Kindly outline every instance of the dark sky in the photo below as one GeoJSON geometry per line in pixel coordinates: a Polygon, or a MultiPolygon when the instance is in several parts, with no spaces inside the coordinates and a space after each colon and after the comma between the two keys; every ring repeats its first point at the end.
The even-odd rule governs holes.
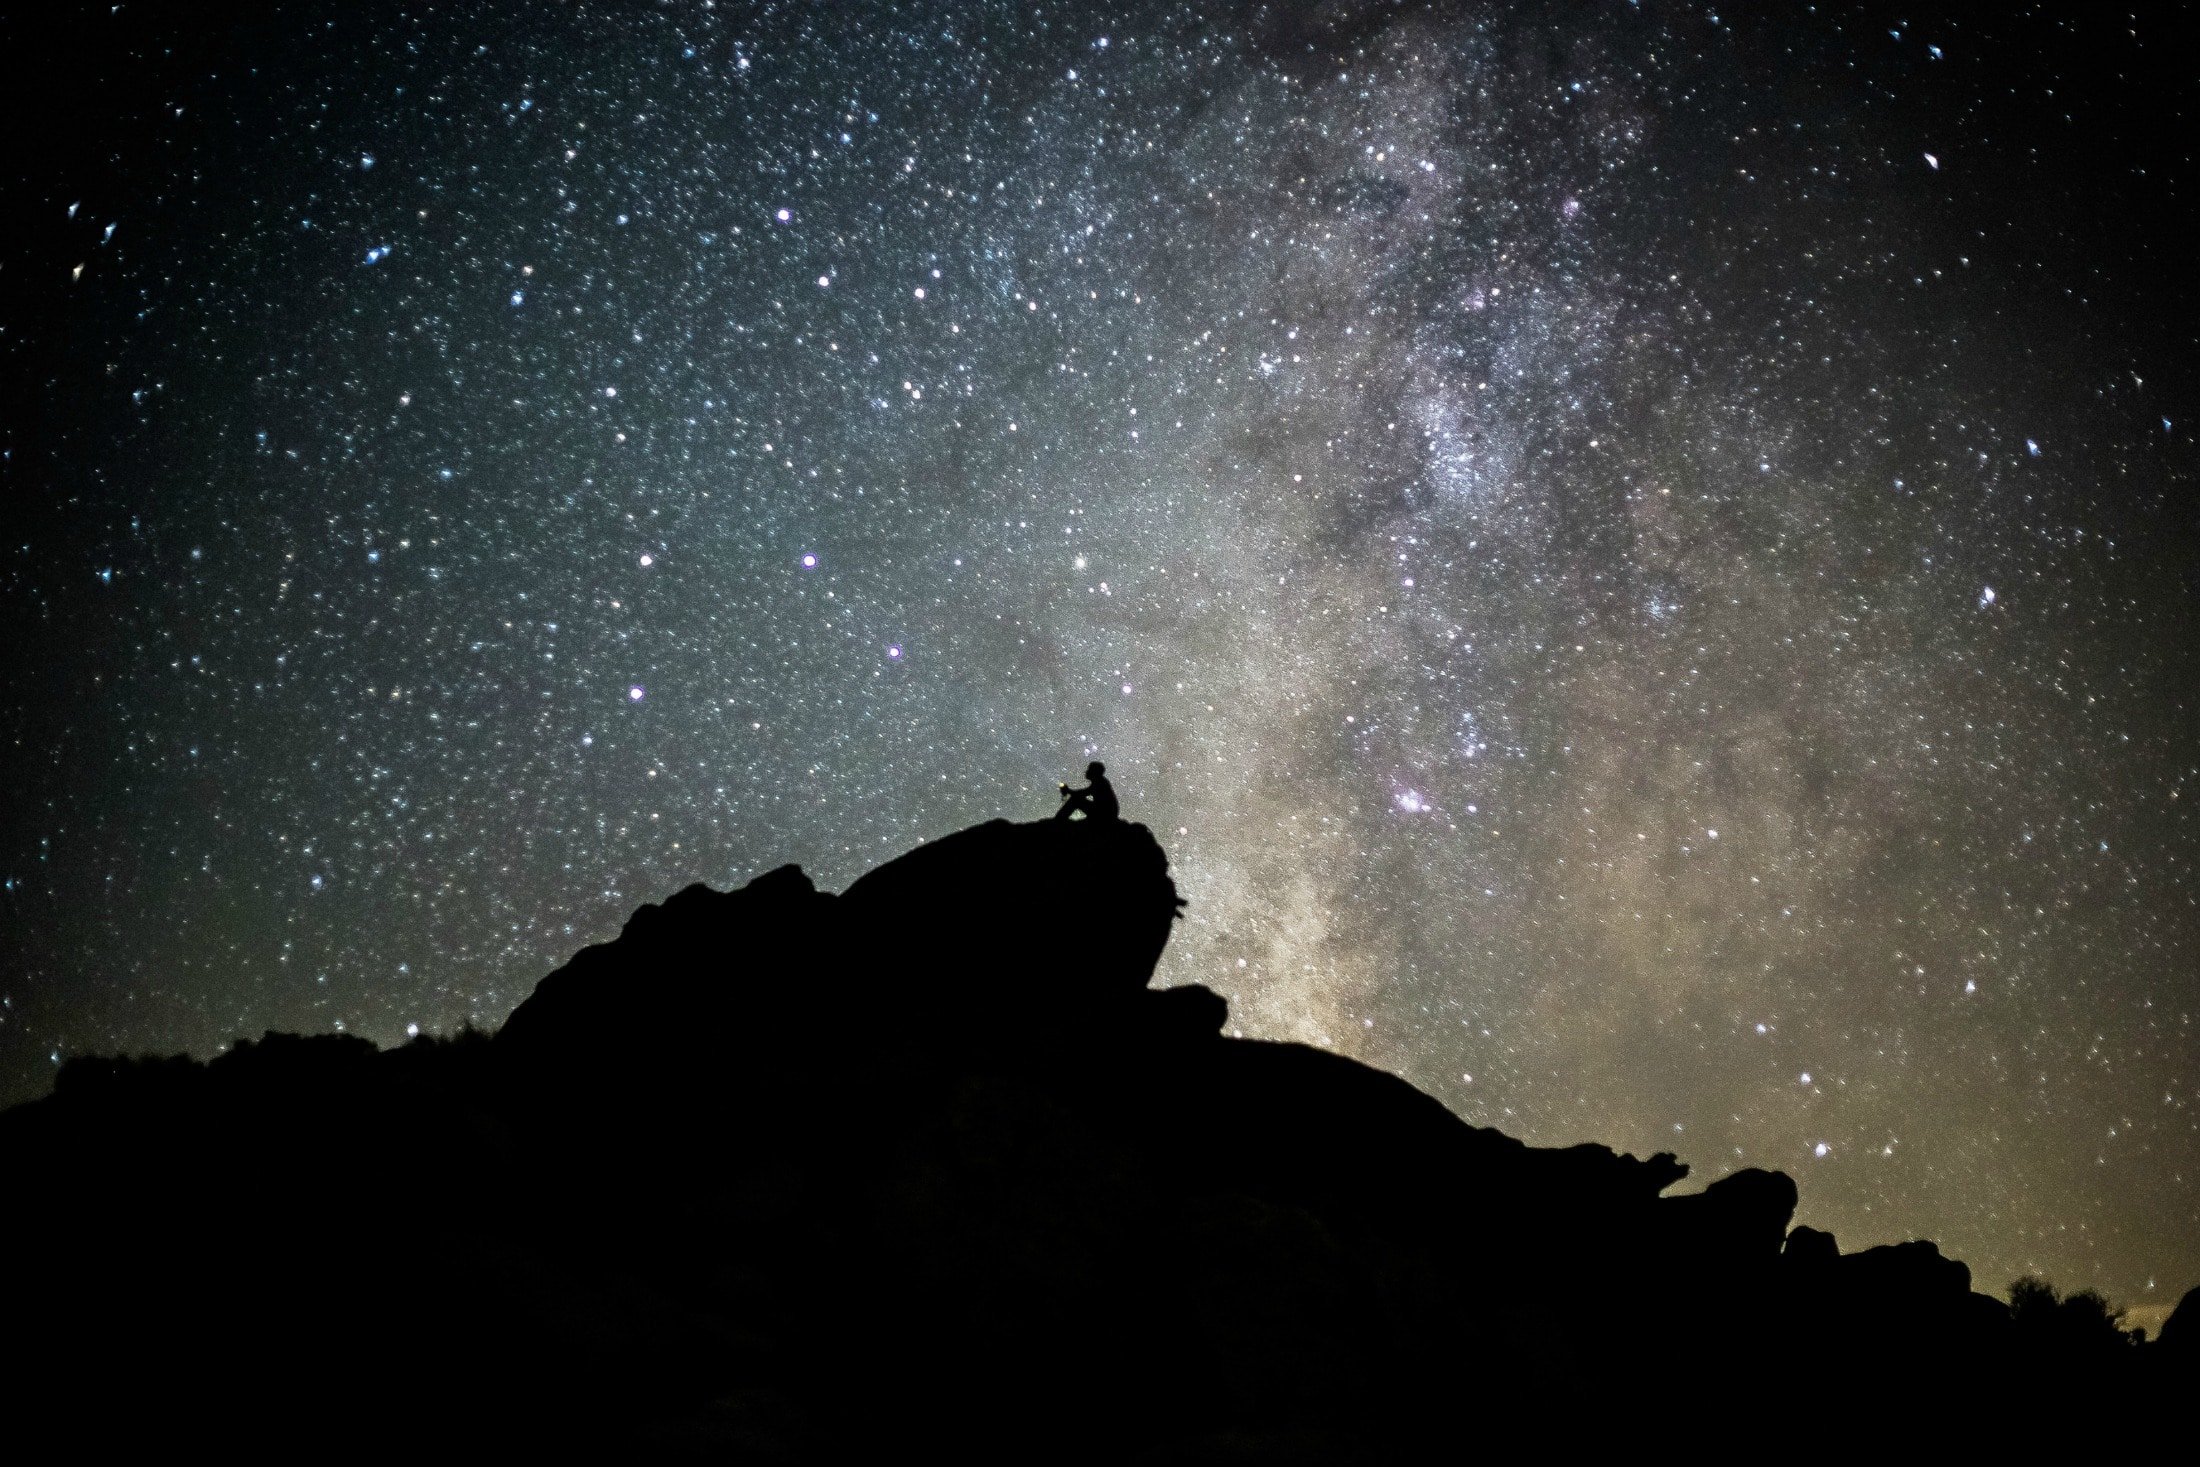
{"type": "Polygon", "coordinates": [[[2200,736],[2195,736],[2193,63],[2169,12],[2041,7],[1986,21],[1842,4],[756,5],[297,5],[216,21],[207,7],[91,6],[54,31],[0,35],[30,95],[0,176],[0,476],[8,798],[0,848],[0,1099],[39,1094],[69,1053],[215,1048],[268,1027],[403,1036],[500,1021],[543,973],[648,900],[797,860],[829,888],[919,840],[995,814],[1034,818],[1093,754],[1168,845],[1191,905],[1162,976],[1224,991],[1243,1033],[1316,1041],[1405,1074],[1465,1117],[1537,1141],[1677,1151],[1704,1180],[1745,1164],[1787,1169],[1844,1246],[1929,1235],[1995,1288],[2026,1269],[2147,1306],[2200,1281],[2200,736]]]}

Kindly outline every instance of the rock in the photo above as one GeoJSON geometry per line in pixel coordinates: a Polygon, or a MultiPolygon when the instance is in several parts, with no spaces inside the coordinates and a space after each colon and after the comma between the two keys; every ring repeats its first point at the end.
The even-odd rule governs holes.
{"type": "Polygon", "coordinates": [[[1791,1268],[1819,1273],[1832,1267],[1840,1257],[1834,1234],[1806,1226],[1798,1226],[1789,1234],[1782,1250],[1783,1261],[1791,1268]]]}
{"type": "Polygon", "coordinates": [[[787,1024],[808,1022],[830,1004],[850,998],[813,981],[816,956],[841,941],[836,898],[817,891],[799,867],[790,865],[768,872],[733,893],[693,884],[662,904],[639,908],[614,942],[587,947],[543,980],[502,1026],[496,1041],[504,1059],[558,1072],[566,1083],[589,1076],[620,1080],[664,1068],[665,1052],[759,1042],[783,1050],[787,1024]]]}
{"type": "Polygon", "coordinates": [[[1799,1195],[1793,1180],[1784,1174],[1749,1167],[1716,1180],[1701,1193],[1672,1198],[1663,1211],[1667,1224],[1691,1252],[1703,1259],[1715,1258],[1726,1264],[1771,1262],[1780,1252],[1799,1195]]]}
{"type": "MultiPolygon", "coordinates": [[[[1642,1159],[1590,1144],[1544,1149],[1465,1122],[1405,1081],[1321,1048],[1224,1037],[1228,1004],[1205,987],[1148,988],[1180,903],[1159,843],[1136,824],[989,822],[914,850],[831,895],[787,865],[730,892],[690,886],[548,975],[499,1032],[381,1052],[361,1039],[270,1035],[213,1060],[70,1061],[50,1099],[0,1114],[0,1175],[38,1180],[0,1219],[0,1256],[36,1262],[10,1277],[21,1350],[0,1378],[54,1421],[101,1421],[150,1454],[184,1421],[214,1421],[245,1445],[311,1444],[342,1419],[347,1446],[600,1456],[736,1450],[787,1461],[875,1458],[917,1439],[950,1440],[975,1459],[1177,1460],[1226,1451],[1413,1461],[1531,1426],[1582,1433],[1790,1398],[1800,1376],[1829,1401],[1861,1397],[1952,1420],[2017,1347],[1999,1302],[1969,1293],[1969,1270],[1921,1241],[1841,1256],[1829,1234],[1796,1227],[1793,1180],[1753,1168],[1668,1198],[1689,1169],[1669,1152],[1642,1159]]],[[[2190,1358],[2191,1298],[2164,1329],[2161,1359],[2190,1358]]]]}
{"type": "Polygon", "coordinates": [[[862,876],[845,892],[845,920],[891,983],[921,990],[927,998],[952,1002],[958,994],[1077,1006],[1103,995],[1133,993],[1147,986],[1182,904],[1169,874],[1166,855],[1146,826],[1120,821],[990,822],[926,844],[862,876]]]}
{"type": "Polygon", "coordinates": [[[2158,1345],[2164,1354],[2191,1363],[2200,1363],[2200,1286],[2186,1292],[2159,1330],[2158,1345]]]}
{"type": "Polygon", "coordinates": [[[1970,1293],[1970,1270],[1963,1262],[1943,1257],[1935,1243],[1927,1240],[1912,1241],[1875,1247],[1839,1258],[1841,1286],[1862,1296],[1903,1299],[1922,1302],[1960,1300],[1970,1293]]]}

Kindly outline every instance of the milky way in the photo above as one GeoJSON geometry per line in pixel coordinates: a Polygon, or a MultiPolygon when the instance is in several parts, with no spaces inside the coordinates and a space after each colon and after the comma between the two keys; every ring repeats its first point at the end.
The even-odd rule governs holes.
{"type": "Polygon", "coordinates": [[[6,437],[9,799],[0,1047],[9,1099],[39,1092],[69,1053],[215,1048],[268,1027],[404,1036],[500,1022],[540,975],[648,899],[798,861],[827,887],[922,839],[992,816],[1037,817],[1090,756],[1168,844],[1190,906],[1161,976],[1224,991],[1241,1033],[1318,1042],[1405,1074],[1466,1118],[1537,1141],[1677,1151],[1702,1180],[1747,1164],[1787,1169],[1844,1246],[1930,1235],[1996,1288],[2028,1269],[2144,1307],[2200,1281],[2191,531],[2190,81],[2146,26],[1781,8],[1777,18],[1625,1],[1557,6],[999,6],[295,7],[209,34],[99,7],[53,50],[55,152],[11,165],[6,437]]]}

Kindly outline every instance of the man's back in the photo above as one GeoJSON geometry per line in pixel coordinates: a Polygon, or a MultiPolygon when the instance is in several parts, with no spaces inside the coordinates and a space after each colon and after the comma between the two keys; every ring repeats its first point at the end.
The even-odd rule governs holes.
{"type": "Polygon", "coordinates": [[[1119,804],[1111,784],[1104,775],[1093,775],[1089,782],[1086,806],[1088,819],[1114,820],[1119,818],[1119,804]]]}

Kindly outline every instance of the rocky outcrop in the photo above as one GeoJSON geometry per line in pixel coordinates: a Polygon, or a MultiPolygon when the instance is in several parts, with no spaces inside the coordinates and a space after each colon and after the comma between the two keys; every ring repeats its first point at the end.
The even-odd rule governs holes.
{"type": "Polygon", "coordinates": [[[2196,1365],[2200,1365],[2200,1287],[2195,1287],[2184,1294],[2160,1329],[2159,1343],[2163,1350],[2196,1365]]]}
{"type": "MultiPolygon", "coordinates": [[[[0,1220],[16,1330],[5,1379],[50,1420],[94,1422],[150,1447],[198,1422],[265,1449],[341,1435],[345,1444],[837,1461],[939,1440],[978,1460],[1401,1460],[1562,1422],[1569,1440],[1633,1441],[1635,1422],[1678,1411],[1731,1422],[1740,1402],[1789,1400],[1799,1373],[1827,1400],[1869,1389],[1880,1408],[1927,1418],[2022,1361],[2006,1310],[1928,1242],[1842,1254],[1830,1234],[1789,1226],[1799,1198],[1789,1177],[1748,1169],[1675,1197],[1685,1165],[1588,1146],[1544,1150],[1464,1123],[1402,1080],[1317,1048],[1225,1038],[1227,1005],[1207,989],[1147,987],[1180,905],[1160,844],[1135,824],[990,822],[915,850],[832,895],[785,866],[728,893],[691,886],[546,977],[500,1031],[379,1051],[357,1039],[268,1035],[211,1061],[71,1061],[50,1099],[0,1115],[0,1174],[28,1184],[0,1220]]],[[[2189,1303],[2125,1384],[2150,1391],[2169,1367],[2189,1303]]]]}

